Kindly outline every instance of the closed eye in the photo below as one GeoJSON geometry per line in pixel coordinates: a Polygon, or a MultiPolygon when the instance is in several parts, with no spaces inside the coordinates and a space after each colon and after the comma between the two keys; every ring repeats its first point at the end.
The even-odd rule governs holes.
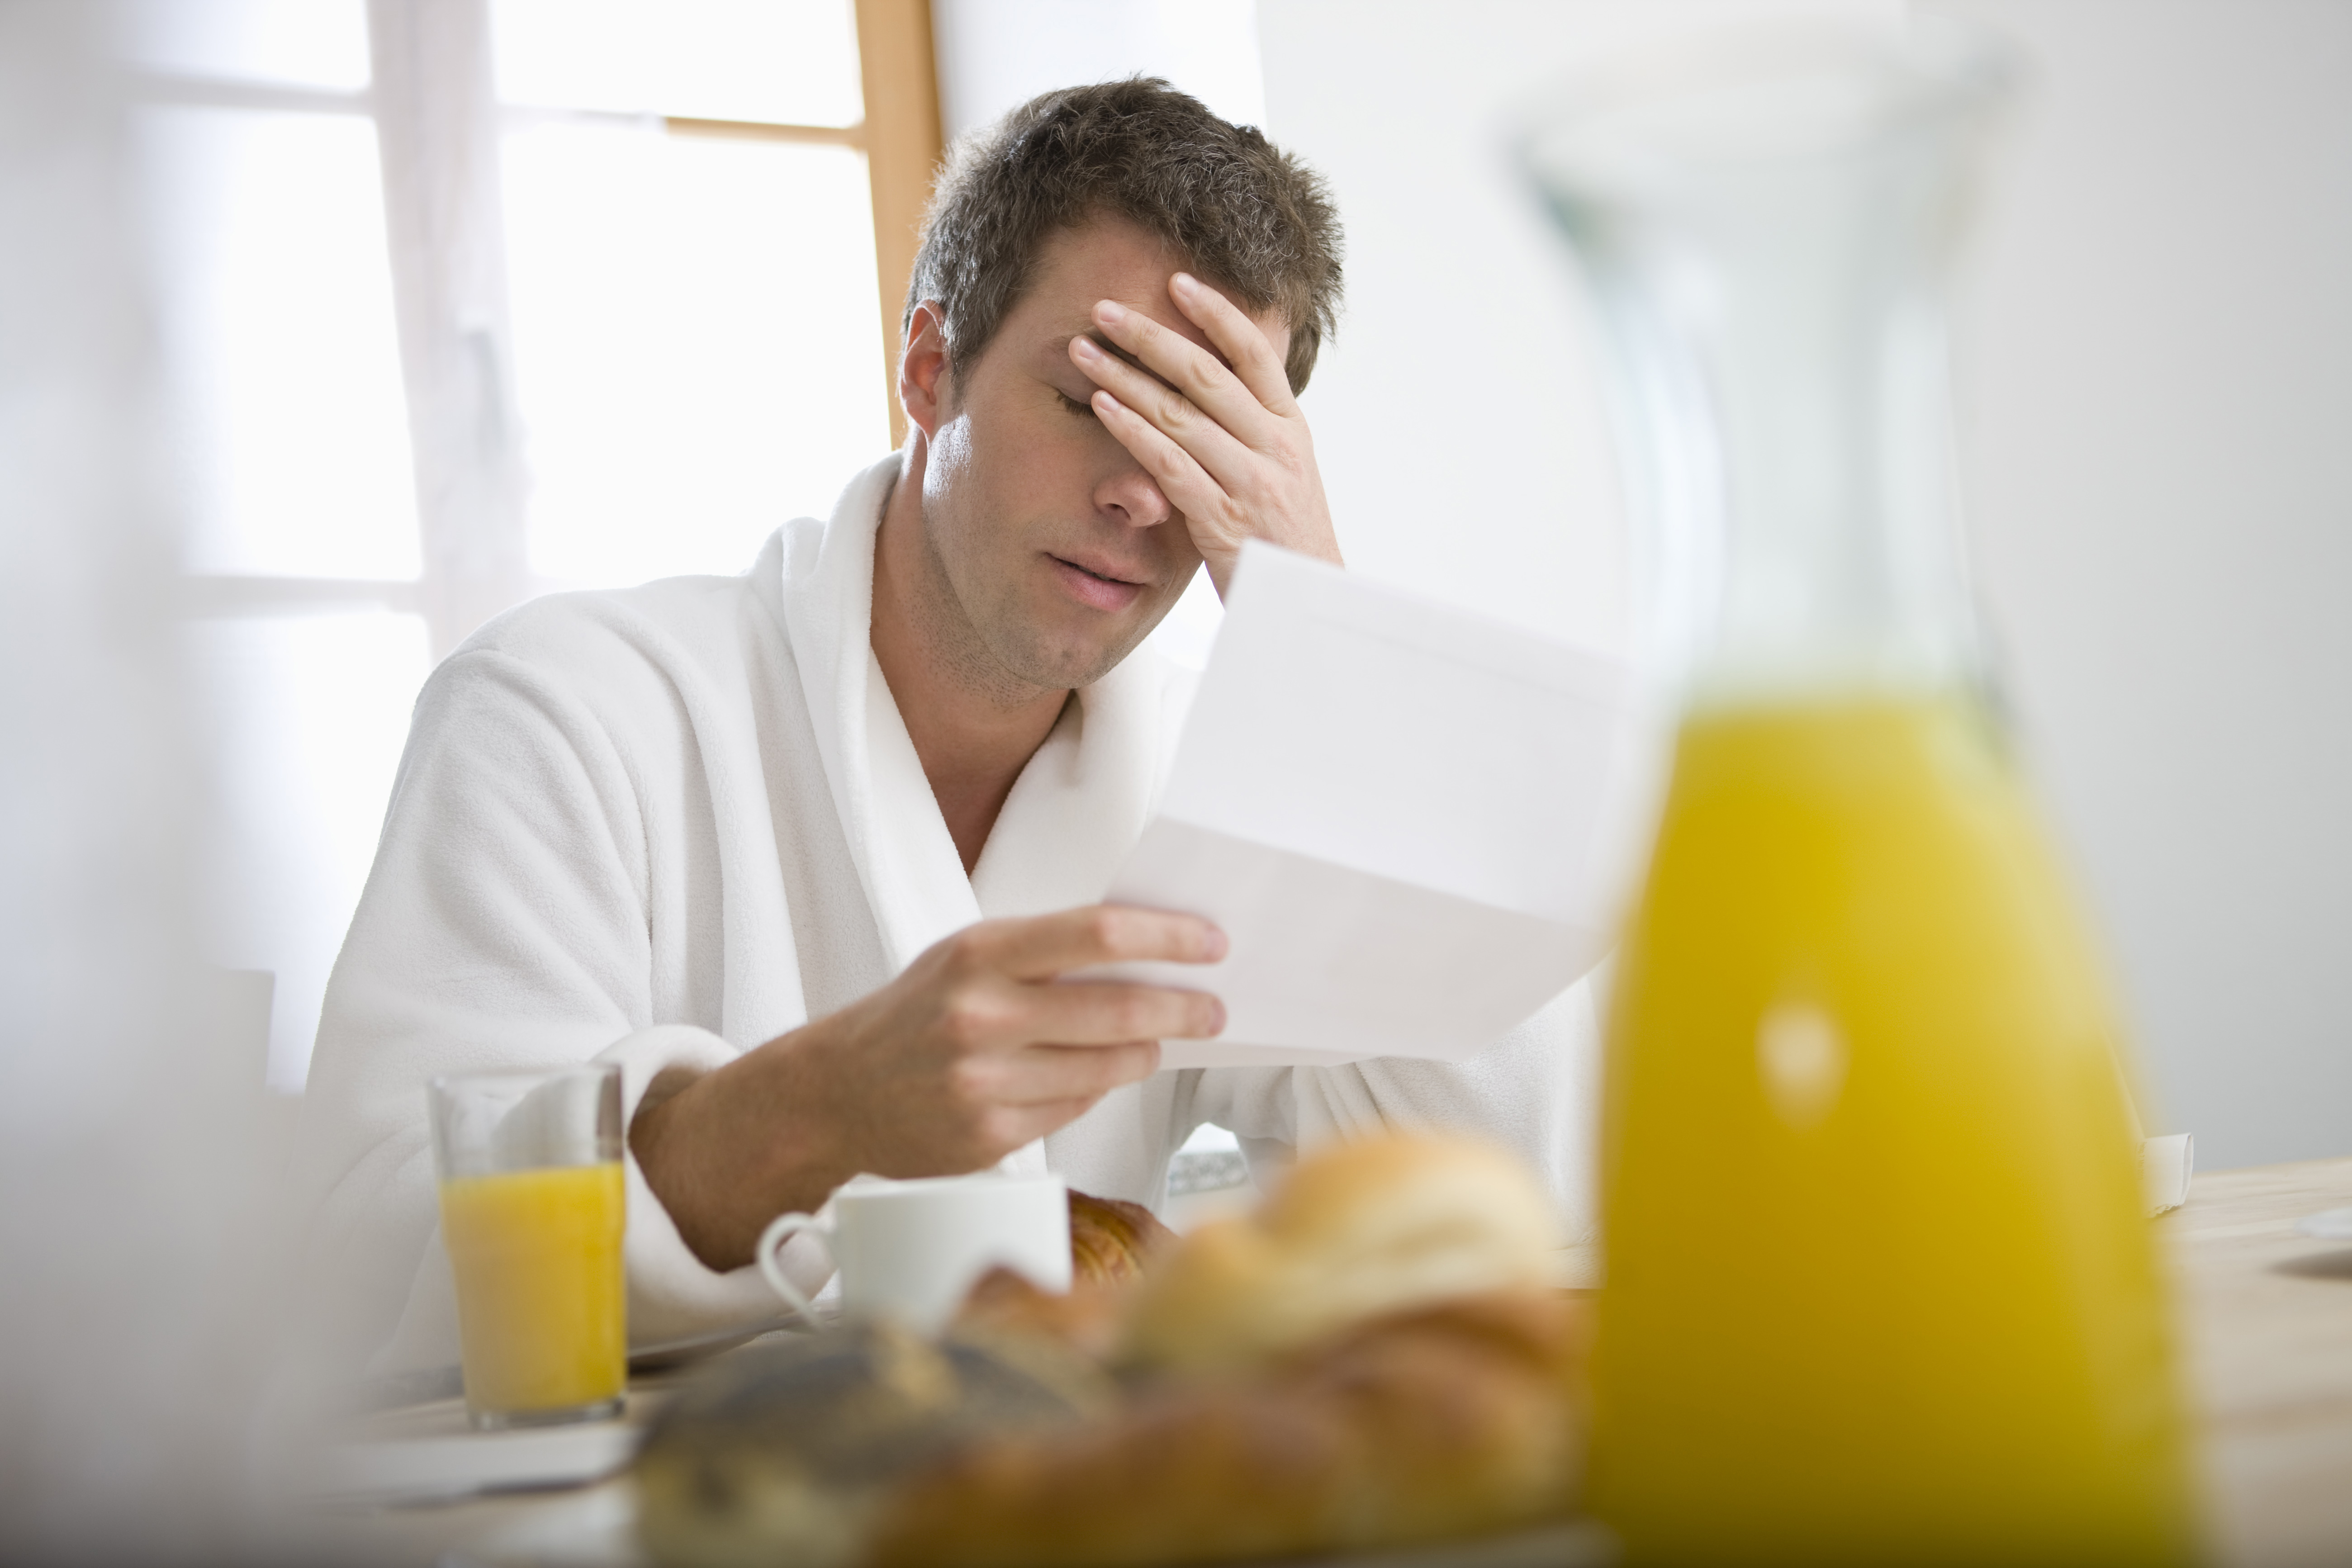
{"type": "Polygon", "coordinates": [[[1097,416],[1089,402],[1082,402],[1056,390],[1055,395],[1064,409],[1072,415],[1091,417],[1097,416]]]}

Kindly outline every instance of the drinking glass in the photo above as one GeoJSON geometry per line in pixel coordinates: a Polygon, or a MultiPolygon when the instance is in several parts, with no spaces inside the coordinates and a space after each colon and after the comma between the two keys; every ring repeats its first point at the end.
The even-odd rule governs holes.
{"type": "Polygon", "coordinates": [[[485,1429],[604,1418],[623,1411],[626,1364],[625,1294],[622,1248],[625,1206],[618,1066],[597,1064],[540,1071],[456,1075],[433,1079],[428,1091],[444,1238],[455,1275],[461,1334],[464,1386],[469,1421],[485,1429]]]}

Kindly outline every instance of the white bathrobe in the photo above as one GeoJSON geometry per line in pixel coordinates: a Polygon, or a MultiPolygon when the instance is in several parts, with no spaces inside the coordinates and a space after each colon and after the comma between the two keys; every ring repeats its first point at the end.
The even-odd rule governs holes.
{"type": "MultiPolygon", "coordinates": [[[[301,1163],[314,1202],[313,1258],[354,1284],[364,1321],[346,1324],[383,1371],[457,1361],[453,1300],[438,1232],[423,1086],[435,1074],[606,1060],[623,1065],[625,1117],[664,1067],[708,1068],[877,990],[933,942],[982,918],[1038,914],[1098,900],[1140,830],[1174,746],[1193,681],[1145,649],[1081,693],[1017,780],[973,873],[967,878],[869,643],[874,537],[899,465],[895,456],[853,479],[827,523],[803,518],[780,529],[745,577],[674,579],[627,591],[551,595],[493,620],[434,672],[420,696],[375,862],[330,985],[308,1092],[301,1163]]],[[[1055,1170],[1082,1191],[1158,1205],[1171,1153],[1204,1121],[1232,1130],[1260,1168],[1297,1147],[1389,1124],[1471,1128],[1520,1151],[1554,1187],[1570,1236],[1587,1227],[1593,1025],[1581,986],[1472,1060],[1457,1066],[1387,1058],[1339,1068],[1171,1070],[1110,1094],[1077,1121],[1007,1160],[1007,1167],[1055,1170]]],[[[773,1315],[778,1306],[753,1268],[715,1273],[697,1261],[631,1162],[625,1247],[632,1342],[652,1343],[773,1315]]],[[[788,1248],[785,1266],[813,1289],[828,1272],[814,1237],[788,1248]]]]}

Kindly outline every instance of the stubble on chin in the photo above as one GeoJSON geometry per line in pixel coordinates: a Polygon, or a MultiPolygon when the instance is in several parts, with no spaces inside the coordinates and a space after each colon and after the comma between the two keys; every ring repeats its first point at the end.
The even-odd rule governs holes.
{"type": "Polygon", "coordinates": [[[941,541],[940,521],[924,498],[920,579],[914,586],[915,609],[944,672],[975,695],[1006,709],[1024,706],[1048,693],[1063,692],[1090,685],[1121,662],[1151,626],[1149,619],[1130,637],[1096,650],[1055,647],[1043,633],[1023,601],[1023,585],[1017,579],[991,581],[984,573],[969,573],[970,585],[960,589],[941,541]]]}

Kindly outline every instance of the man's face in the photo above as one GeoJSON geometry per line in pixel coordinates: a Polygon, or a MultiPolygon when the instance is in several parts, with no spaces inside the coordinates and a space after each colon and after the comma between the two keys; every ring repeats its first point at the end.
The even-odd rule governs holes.
{"type": "MultiPolygon", "coordinates": [[[[1104,219],[1047,240],[1030,287],[960,384],[947,384],[940,424],[930,434],[923,485],[924,530],[948,591],[992,663],[1023,682],[1052,689],[1087,685],[1114,668],[1166,614],[1201,563],[1182,517],[1088,405],[1095,386],[1070,360],[1070,340],[1092,331],[1090,312],[1097,300],[1112,300],[1208,348],[1207,337],[1169,299],[1169,279],[1183,264],[1145,231],[1123,220],[1104,219]]],[[[1253,317],[1281,356],[1289,335],[1276,316],[1253,317]]]]}

